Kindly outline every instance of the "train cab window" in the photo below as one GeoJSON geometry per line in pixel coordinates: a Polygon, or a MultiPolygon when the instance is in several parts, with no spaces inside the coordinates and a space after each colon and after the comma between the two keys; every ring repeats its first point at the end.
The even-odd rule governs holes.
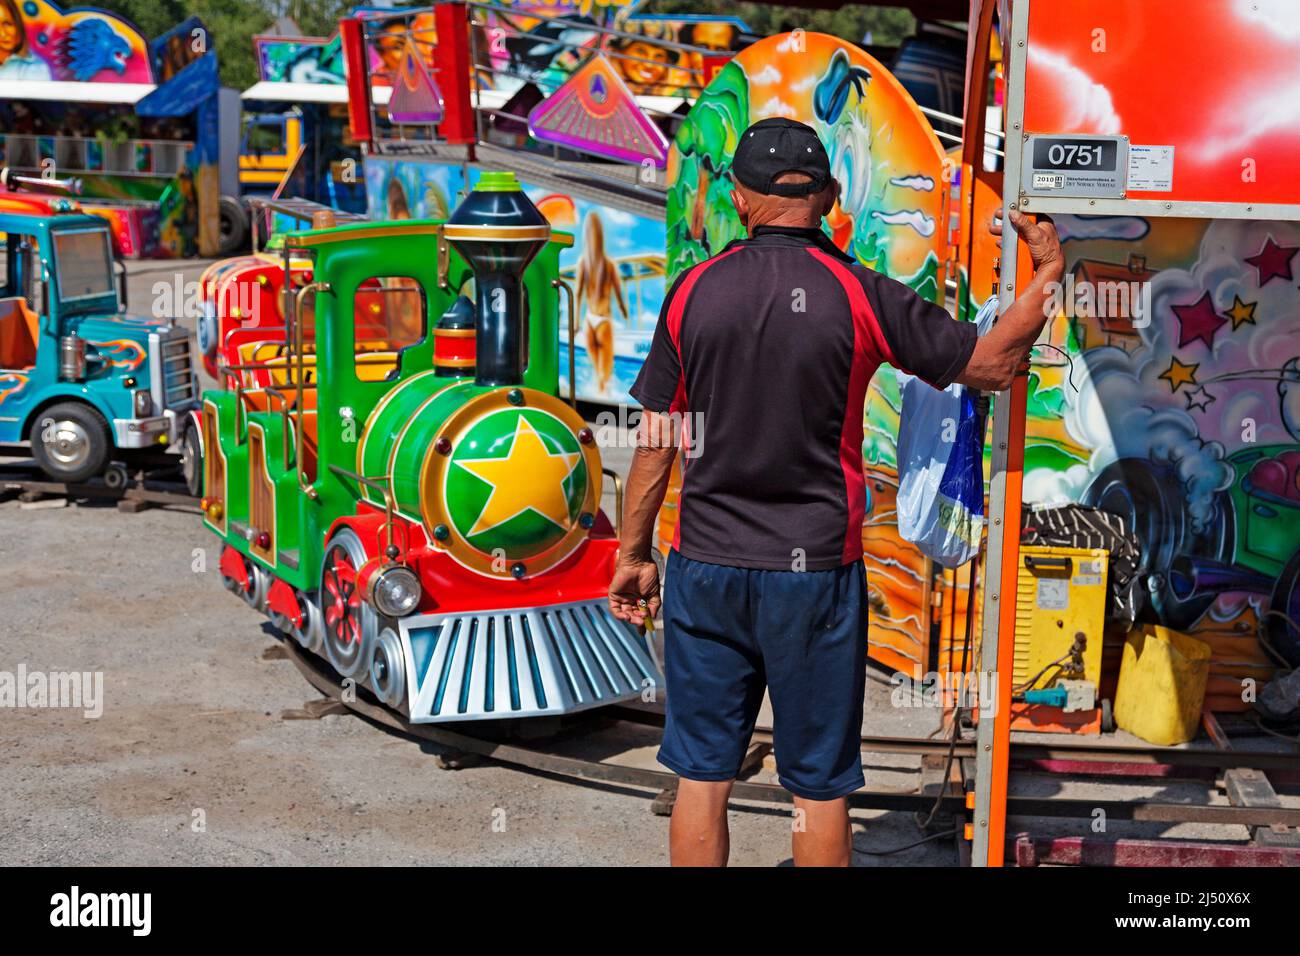
{"type": "Polygon", "coordinates": [[[395,377],[399,371],[402,351],[408,347],[423,342],[427,333],[427,311],[423,291],[418,281],[407,276],[383,276],[367,280],[358,287],[354,301],[354,347],[356,376],[363,381],[376,381],[395,377]]]}

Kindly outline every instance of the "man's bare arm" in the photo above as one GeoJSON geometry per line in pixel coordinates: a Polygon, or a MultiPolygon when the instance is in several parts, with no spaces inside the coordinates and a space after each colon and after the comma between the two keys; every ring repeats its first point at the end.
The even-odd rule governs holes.
{"type": "Polygon", "coordinates": [[[672,419],[663,413],[643,412],[624,496],[624,509],[620,531],[620,552],[609,592],[610,608],[615,617],[641,625],[647,616],[655,617],[659,609],[659,581],[658,570],[652,559],[653,533],[671,474],[672,465],[677,453],[677,442],[672,419]]]}
{"type": "Polygon", "coordinates": [[[1015,209],[1010,214],[1011,223],[1027,245],[1035,271],[1034,278],[987,334],[979,338],[968,364],[956,377],[957,382],[985,391],[998,391],[1008,388],[1049,318],[1048,307],[1054,284],[1060,282],[1063,274],[1063,258],[1055,227],[1049,222],[1033,223],[1015,209]]]}

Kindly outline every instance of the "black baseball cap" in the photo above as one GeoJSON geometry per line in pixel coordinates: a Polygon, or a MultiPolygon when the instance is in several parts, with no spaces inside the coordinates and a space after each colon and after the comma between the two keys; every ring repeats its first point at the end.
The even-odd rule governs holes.
{"type": "Polygon", "coordinates": [[[819,192],[827,187],[832,179],[828,155],[815,131],[808,125],[787,118],[775,117],[757,121],[742,134],[732,161],[732,174],[741,184],[763,194],[787,196],[802,196],[819,192]],[[777,183],[776,178],[787,172],[803,173],[811,178],[807,183],[777,183]]]}

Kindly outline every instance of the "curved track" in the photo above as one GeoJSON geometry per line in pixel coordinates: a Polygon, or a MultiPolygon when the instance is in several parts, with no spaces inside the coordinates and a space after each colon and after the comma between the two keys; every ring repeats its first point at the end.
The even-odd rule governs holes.
{"type": "MultiPolygon", "coordinates": [[[[543,749],[479,737],[445,725],[413,724],[394,711],[368,698],[364,689],[344,697],[339,679],[321,662],[289,640],[280,642],[287,656],[315,689],[361,716],[403,734],[516,767],[577,780],[617,783],[663,793],[675,791],[677,776],[668,772],[603,761],[591,761],[550,753],[543,749]]],[[[1263,826],[1275,824],[1300,827],[1300,809],[1148,803],[1135,801],[1011,796],[1008,805],[1008,815],[1089,818],[1100,806],[1112,819],[1170,822],[1191,822],[1263,826]]],[[[1295,754],[1275,751],[1179,751],[1162,748],[1035,745],[1014,744],[1014,759],[1176,764],[1191,767],[1224,766],[1293,769],[1296,764],[1295,754]]],[[[850,808],[926,812],[938,802],[941,810],[960,817],[966,812],[964,794],[953,792],[943,794],[864,788],[848,796],[850,808]]],[[[876,753],[947,754],[949,741],[863,737],[863,752],[876,753]]],[[[778,785],[737,780],[731,793],[734,800],[773,803],[791,803],[791,795],[778,785]]],[[[660,716],[624,707],[602,709],[601,714],[644,725],[661,723],[660,716]]],[[[973,757],[974,742],[965,741],[956,746],[957,757],[973,757]]],[[[755,741],[770,741],[770,732],[762,728],[754,733],[755,741]]]]}

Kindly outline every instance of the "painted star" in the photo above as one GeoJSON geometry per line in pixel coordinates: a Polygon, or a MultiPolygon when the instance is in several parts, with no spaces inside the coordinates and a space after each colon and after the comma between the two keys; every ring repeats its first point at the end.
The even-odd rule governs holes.
{"type": "Polygon", "coordinates": [[[1234,295],[1234,304],[1226,314],[1231,318],[1234,332],[1241,325],[1246,323],[1255,324],[1254,314],[1258,302],[1244,302],[1238,296],[1234,295]]]}
{"type": "Polygon", "coordinates": [[[1279,246],[1270,235],[1259,253],[1254,256],[1246,257],[1245,261],[1258,269],[1258,283],[1261,287],[1276,276],[1288,281],[1293,278],[1290,262],[1300,247],[1291,247],[1279,246]]]}
{"type": "Polygon", "coordinates": [[[534,428],[524,417],[519,416],[508,454],[504,457],[455,461],[459,466],[492,486],[493,490],[470,531],[471,536],[493,529],[530,509],[566,530],[570,521],[570,508],[564,485],[581,457],[580,453],[551,453],[534,428]]]}
{"type": "Polygon", "coordinates": [[[1207,409],[1210,404],[1216,401],[1215,397],[1211,394],[1202,386],[1198,386],[1197,388],[1184,394],[1187,404],[1187,410],[1198,409],[1203,411],[1207,409]]]}
{"type": "Polygon", "coordinates": [[[1177,391],[1183,385],[1196,385],[1195,373],[1200,364],[1182,364],[1176,357],[1172,356],[1169,368],[1157,377],[1166,380],[1170,383],[1172,393],[1177,391]]]}
{"type": "Polygon", "coordinates": [[[1210,295],[1207,291],[1193,305],[1176,305],[1171,307],[1178,318],[1181,328],[1178,346],[1183,347],[1198,339],[1212,350],[1214,335],[1227,321],[1216,312],[1210,295]]]}

